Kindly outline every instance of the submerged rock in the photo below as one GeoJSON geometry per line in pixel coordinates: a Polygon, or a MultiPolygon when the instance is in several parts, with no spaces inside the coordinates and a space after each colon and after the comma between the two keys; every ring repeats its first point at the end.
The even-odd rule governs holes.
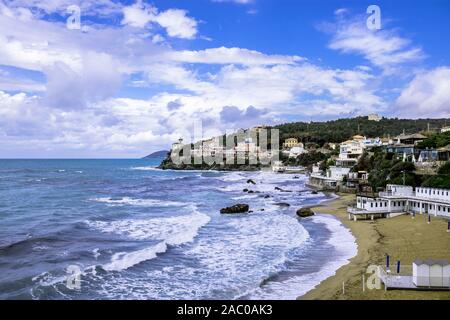
{"type": "Polygon", "coordinates": [[[249,205],[245,204],[238,204],[228,207],[222,208],[220,211],[221,214],[230,214],[243,213],[247,213],[249,210],[249,205]]]}
{"type": "Polygon", "coordinates": [[[245,189],[244,187],[243,192],[248,192],[249,191],[246,187],[245,189]]]}
{"type": "Polygon", "coordinates": [[[314,212],[309,208],[300,208],[302,209],[298,209],[296,213],[298,216],[302,218],[312,216],[314,215],[314,212]]]}

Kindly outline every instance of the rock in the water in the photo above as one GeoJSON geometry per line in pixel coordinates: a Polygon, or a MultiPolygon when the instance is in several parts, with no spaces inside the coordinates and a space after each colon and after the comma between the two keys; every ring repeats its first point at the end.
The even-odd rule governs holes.
{"type": "Polygon", "coordinates": [[[253,190],[249,190],[248,193],[250,194],[255,192],[253,190]]]}
{"type": "Polygon", "coordinates": [[[265,211],[264,207],[263,209],[260,209],[260,211],[265,211]]]}
{"type": "Polygon", "coordinates": [[[264,199],[265,197],[266,199],[271,197],[269,196],[271,195],[264,195],[264,199]]]}
{"type": "Polygon", "coordinates": [[[249,191],[246,187],[245,189],[244,187],[243,192],[248,192],[249,191]]]}
{"type": "Polygon", "coordinates": [[[309,208],[300,208],[302,209],[298,209],[296,213],[298,216],[303,218],[306,217],[313,216],[314,214],[314,212],[309,208]]]}
{"type": "Polygon", "coordinates": [[[281,202],[280,203],[276,203],[274,204],[282,207],[288,207],[291,205],[289,203],[281,202]]]}
{"type": "Polygon", "coordinates": [[[318,194],[318,192],[314,190],[310,193],[313,194],[318,194]]]}
{"type": "Polygon", "coordinates": [[[279,187],[275,187],[274,189],[278,191],[285,192],[291,192],[293,191],[287,190],[285,190],[279,187]]]}
{"type": "Polygon", "coordinates": [[[255,185],[256,184],[252,179],[248,179],[247,182],[248,183],[255,185]]]}
{"type": "Polygon", "coordinates": [[[299,179],[299,177],[298,176],[294,176],[293,179],[299,179]]]}
{"type": "Polygon", "coordinates": [[[225,214],[230,214],[243,213],[247,213],[249,210],[249,205],[245,204],[237,204],[229,207],[223,208],[220,211],[220,213],[225,214]]]}

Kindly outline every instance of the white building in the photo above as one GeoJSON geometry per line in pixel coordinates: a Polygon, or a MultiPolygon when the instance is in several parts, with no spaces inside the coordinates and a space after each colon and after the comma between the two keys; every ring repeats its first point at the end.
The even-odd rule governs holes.
{"type": "Polygon", "coordinates": [[[340,153],[336,161],[336,166],[347,167],[353,167],[364,152],[364,145],[363,143],[364,137],[360,137],[363,139],[358,139],[348,140],[340,144],[340,153]]]}
{"type": "Polygon", "coordinates": [[[306,152],[304,148],[304,147],[303,143],[298,143],[296,146],[292,147],[289,151],[289,158],[295,158],[302,154],[306,152]]]}
{"type": "Polygon", "coordinates": [[[445,127],[441,128],[441,133],[448,132],[450,131],[450,126],[443,126],[445,127]]]}
{"type": "Polygon", "coordinates": [[[342,184],[343,178],[350,172],[350,168],[346,167],[330,166],[325,173],[320,172],[316,166],[316,171],[314,171],[315,166],[309,178],[309,185],[314,187],[326,189],[330,189],[334,190],[342,184]]]}
{"type": "Polygon", "coordinates": [[[428,214],[436,216],[441,216],[450,218],[450,190],[446,189],[442,189],[419,187],[415,189],[411,186],[395,185],[387,185],[386,191],[378,193],[378,196],[358,195],[355,206],[348,208],[349,218],[354,220],[361,219],[388,218],[407,213],[416,214],[428,214]]]}
{"type": "Polygon", "coordinates": [[[383,119],[382,118],[382,117],[377,114],[369,114],[368,116],[368,120],[370,121],[374,121],[378,122],[383,119]]]}
{"type": "Polygon", "coordinates": [[[418,287],[423,287],[450,288],[450,265],[449,261],[445,260],[417,260],[413,262],[413,284],[418,287]]]}

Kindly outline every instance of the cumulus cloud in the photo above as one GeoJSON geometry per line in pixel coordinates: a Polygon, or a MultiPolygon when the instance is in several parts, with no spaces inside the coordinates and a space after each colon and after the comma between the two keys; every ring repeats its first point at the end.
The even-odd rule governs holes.
{"type": "Polygon", "coordinates": [[[197,33],[197,26],[198,24],[196,20],[187,16],[188,12],[186,10],[176,9],[169,9],[165,11],[159,12],[157,8],[153,6],[145,4],[141,1],[137,1],[136,3],[123,9],[124,17],[121,24],[142,28],[146,27],[151,22],[156,23],[165,29],[167,33],[170,37],[188,39],[194,39],[197,33]]]}
{"type": "Polygon", "coordinates": [[[401,93],[395,103],[396,107],[398,107],[398,114],[402,116],[411,117],[429,117],[434,118],[441,117],[450,118],[450,68],[446,67],[439,67],[432,70],[419,73],[414,78],[401,93]]]}

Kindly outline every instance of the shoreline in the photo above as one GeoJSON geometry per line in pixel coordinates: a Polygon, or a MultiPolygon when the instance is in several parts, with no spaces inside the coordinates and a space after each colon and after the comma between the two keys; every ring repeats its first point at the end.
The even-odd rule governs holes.
{"type": "Polygon", "coordinates": [[[392,257],[392,261],[400,260],[403,266],[411,267],[411,263],[416,259],[450,259],[450,235],[447,231],[447,220],[443,218],[433,217],[431,224],[427,224],[426,215],[418,216],[413,220],[410,215],[404,215],[389,219],[381,219],[373,221],[349,221],[346,210],[348,204],[353,202],[355,195],[338,193],[336,198],[324,201],[310,207],[314,212],[331,214],[338,218],[343,225],[348,228],[356,240],[357,246],[357,254],[345,265],[336,270],[335,275],[326,279],[304,295],[297,298],[303,300],[355,300],[366,299],[370,300],[389,299],[450,299],[450,291],[384,290],[383,285],[381,290],[363,290],[362,277],[364,273],[367,278],[370,274],[365,274],[368,266],[373,264],[384,265],[386,252],[392,257]],[[345,294],[341,291],[345,282],[345,294]]]}

